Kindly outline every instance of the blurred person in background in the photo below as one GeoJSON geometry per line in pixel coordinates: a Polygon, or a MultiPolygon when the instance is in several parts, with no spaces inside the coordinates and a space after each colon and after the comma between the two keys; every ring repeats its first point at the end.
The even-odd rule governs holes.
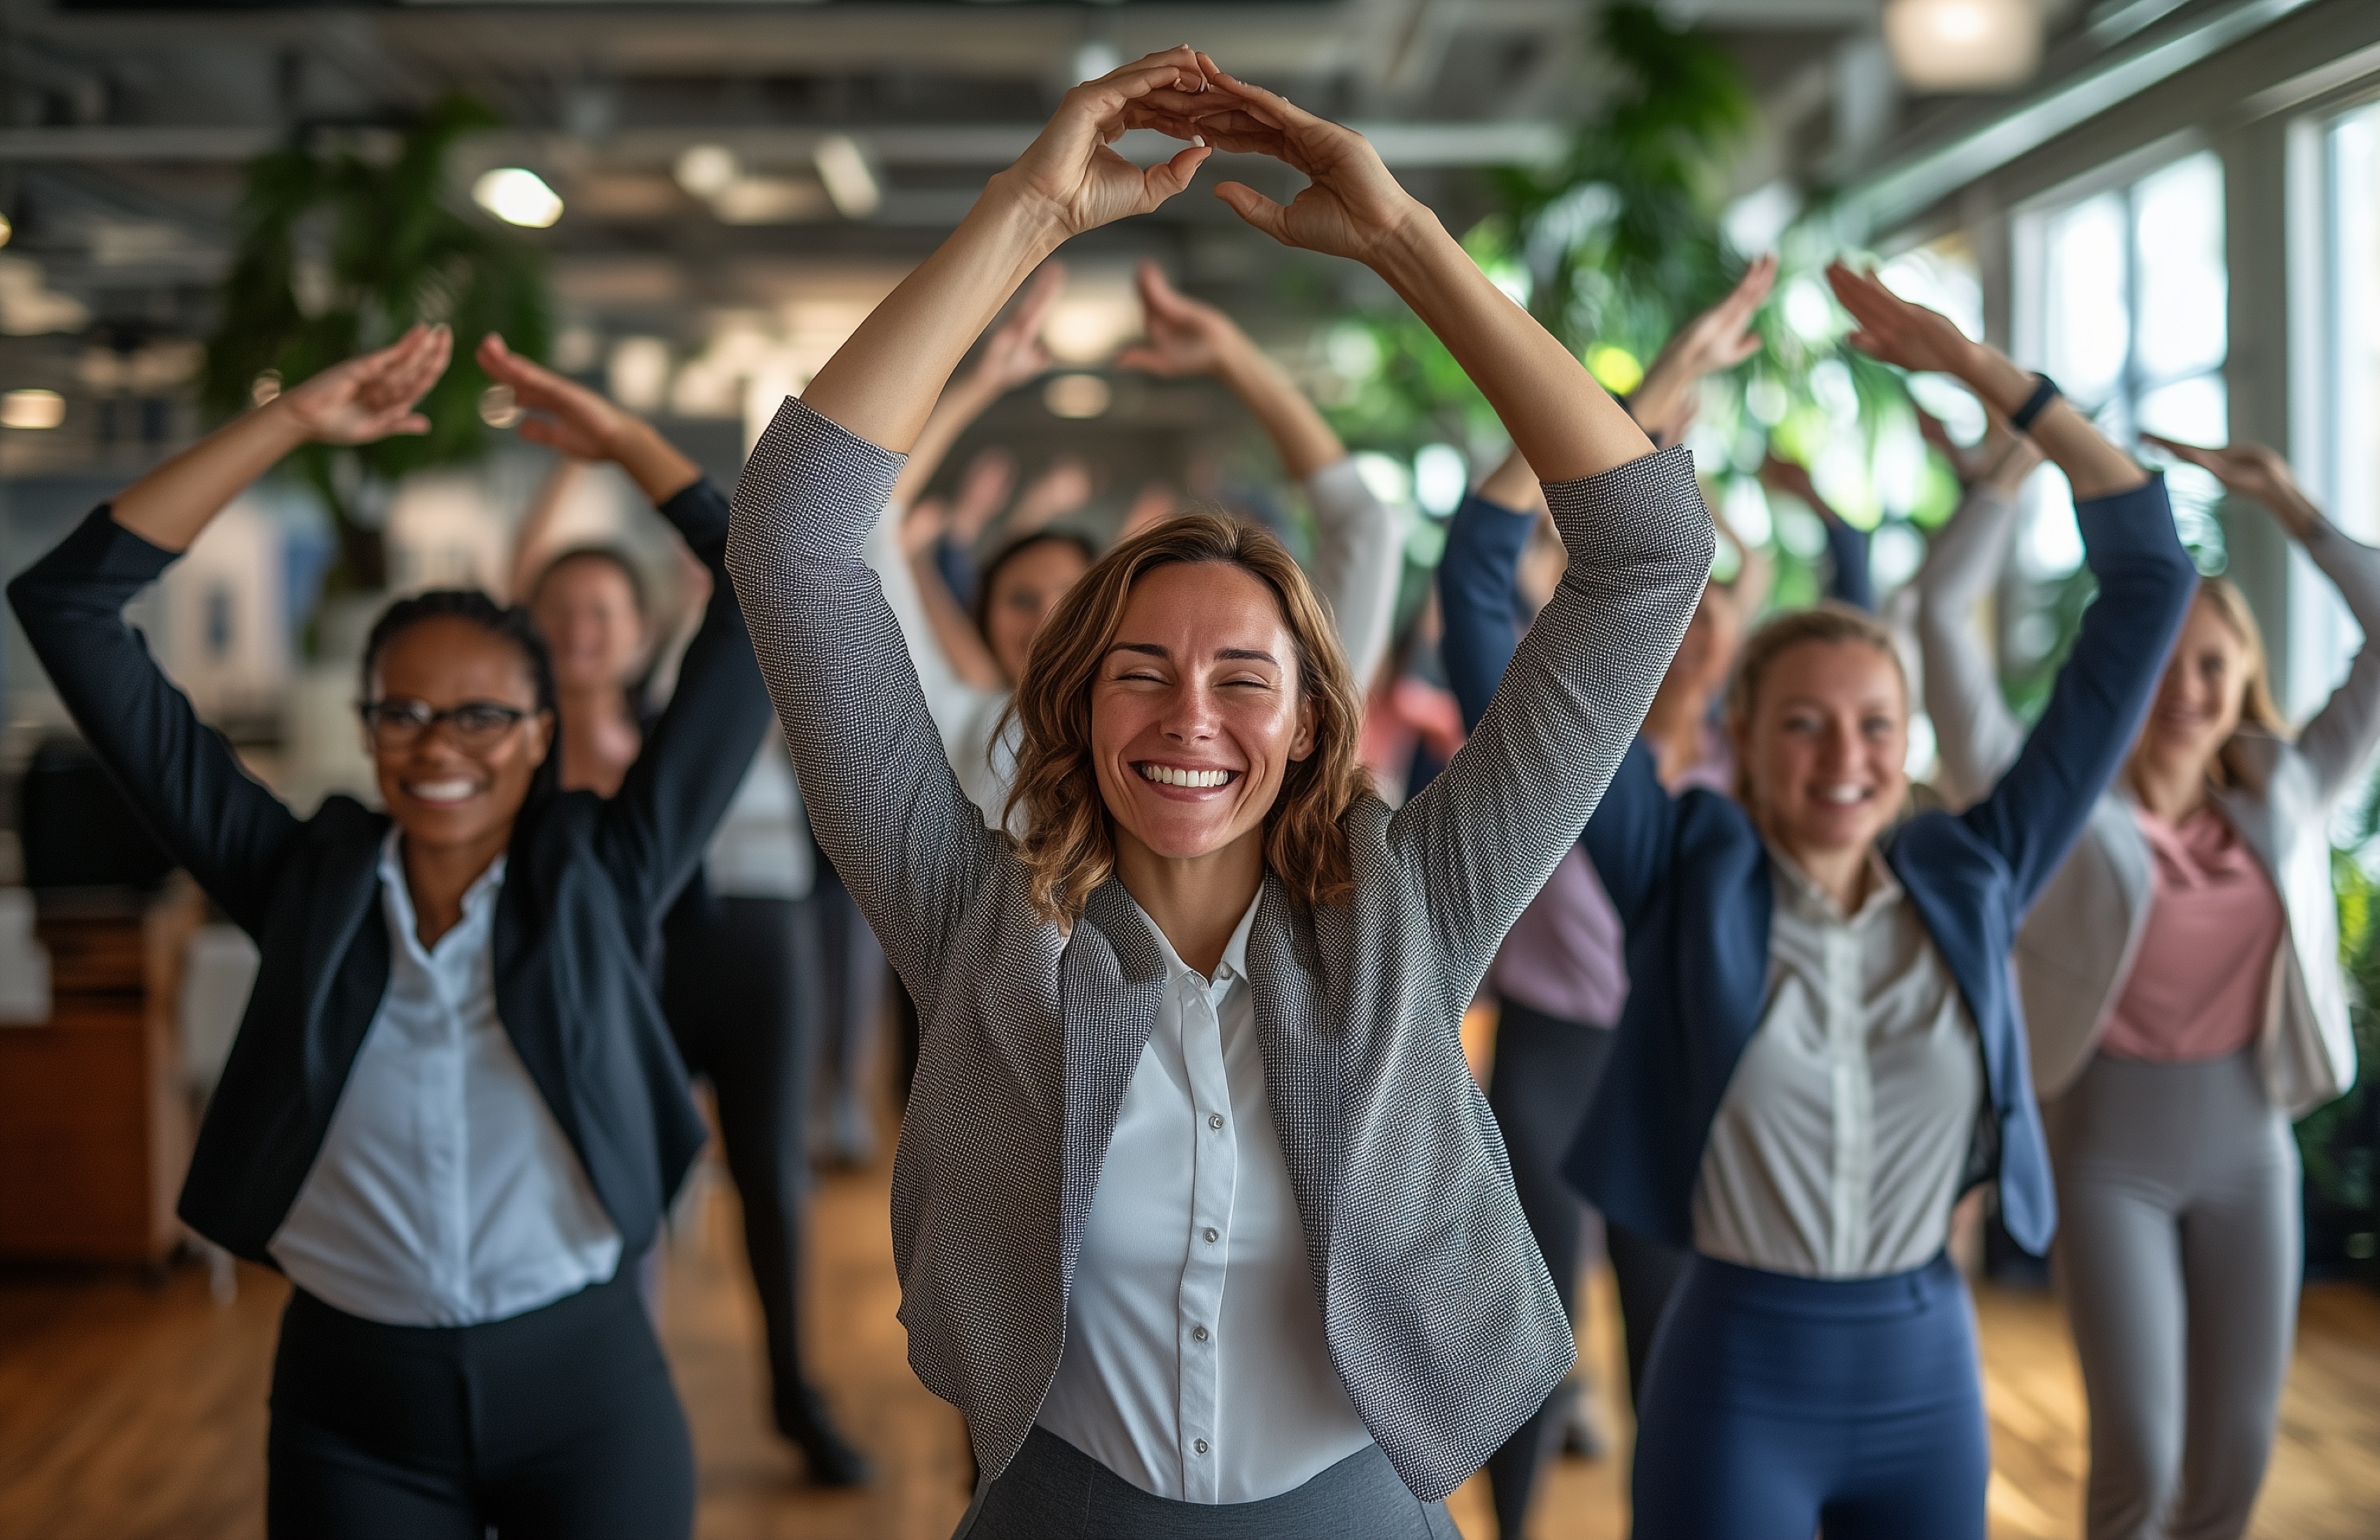
{"type": "MultiPolygon", "coordinates": [[[[812,838],[780,734],[764,734],[699,866],[668,910],[660,930],[662,1005],[686,1069],[710,1082],[728,1170],[737,1188],[747,1255],[762,1308],[773,1425],[803,1452],[812,1484],[843,1487],[868,1480],[867,1462],[843,1440],[804,1369],[800,1341],[802,1259],[808,1186],[808,1110],[820,1012],[821,946],[812,838]]],[[[576,546],[539,563],[558,498],[550,485],[516,538],[516,555],[530,613],[553,653],[560,717],[560,786],[609,797],[617,791],[656,711],[640,695],[655,642],[643,579],[633,559],[614,546],[576,546]]],[[[516,355],[492,334],[479,348],[479,362],[528,412],[520,434],[566,456],[556,477],[577,477],[590,462],[618,463],[648,494],[699,473],[645,423],[591,391],[516,355]]]]}
{"type": "MultiPolygon", "coordinates": [[[[2100,798],[2082,838],[2024,922],[2015,958],[2062,1217],[2051,1261],[2077,1346],[2090,1412],[2089,1540],[2224,1540],[2245,1534],[2268,1460],[2294,1336],[2302,1258],[2301,1175],[2290,1122],[2350,1087],[2357,1069],[2338,949],[2328,828],[2338,802],[2363,782],[2380,731],[2380,654],[2366,641],[2338,688],[2294,736],[2273,698],[2262,635],[2237,587],[2203,578],[2123,773],[2100,798]]],[[[1978,483],[1935,540],[1918,577],[1927,704],[1936,724],[1947,789],[1961,801],[1977,795],[2023,741],[1970,617],[2006,564],[2021,521],[2017,491],[2034,458],[2017,448],[1978,483]]],[[[2367,639],[2380,633],[2380,552],[2344,535],[2306,497],[2278,453],[2255,443],[2208,449],[2144,435],[2144,441],[2211,473],[2232,496],[2262,503],[2332,583],[2367,639]]]]}

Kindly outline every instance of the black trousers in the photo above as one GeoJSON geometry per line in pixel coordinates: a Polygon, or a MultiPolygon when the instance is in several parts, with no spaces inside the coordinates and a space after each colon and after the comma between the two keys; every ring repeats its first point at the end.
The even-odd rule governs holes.
{"type": "Polygon", "coordinates": [[[802,1371],[800,1301],[808,1185],[807,1112],[819,1017],[820,944],[814,901],[700,895],[676,904],[664,926],[663,1009],[689,1073],[706,1075],[713,1087],[727,1164],[741,1201],[747,1255],[764,1315],[773,1417],[786,1436],[799,1437],[819,1415],[817,1398],[802,1371]]]}
{"type": "Polygon", "coordinates": [[[469,1328],[395,1327],[357,1318],[297,1290],[284,1315],[271,1394],[267,1533],[276,1540],[681,1540],[692,1533],[695,1498],[691,1436],[634,1279],[634,1262],[625,1259],[613,1279],[519,1316],[469,1328]]]}
{"type": "MultiPolygon", "coordinates": [[[[1500,1013],[1488,1097],[1507,1148],[1518,1197],[1566,1310],[1579,1319],[1575,1291],[1588,1210],[1560,1172],[1612,1048],[1615,1029],[1563,1020],[1504,999],[1500,1013]]],[[[1656,1327],[1684,1259],[1676,1250],[1607,1224],[1606,1243],[1617,1282],[1633,1397],[1641,1385],[1656,1327]]],[[[1500,1534],[1511,1540],[1521,1536],[1537,1473],[1559,1441],[1568,1408],[1568,1387],[1563,1387],[1490,1458],[1486,1468],[1500,1534]]]]}

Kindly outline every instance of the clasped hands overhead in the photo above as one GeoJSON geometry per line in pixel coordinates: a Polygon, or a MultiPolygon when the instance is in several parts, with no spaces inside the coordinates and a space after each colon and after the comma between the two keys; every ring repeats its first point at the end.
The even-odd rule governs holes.
{"type": "Polygon", "coordinates": [[[994,182],[1010,196],[1038,210],[1058,239],[1155,209],[1185,188],[1200,165],[1216,151],[1269,155],[1305,175],[1311,183],[1285,206],[1234,180],[1215,190],[1245,221],[1286,245],[1365,261],[1415,220],[1431,217],[1399,186],[1364,137],[1224,72],[1210,56],[1184,45],[1144,57],[1071,90],[1054,116],[1023,156],[994,182]],[[1110,147],[1126,131],[1146,127],[1186,142],[1186,147],[1160,164],[1142,168],[1110,147]]]}

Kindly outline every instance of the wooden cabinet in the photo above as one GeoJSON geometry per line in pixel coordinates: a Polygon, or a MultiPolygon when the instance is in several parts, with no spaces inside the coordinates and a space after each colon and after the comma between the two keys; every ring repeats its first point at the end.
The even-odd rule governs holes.
{"type": "Polygon", "coordinates": [[[155,898],[43,895],[36,929],[51,955],[53,1004],[49,1021],[38,1025],[0,1025],[0,1257],[158,1264],[170,1253],[181,1231],[172,1210],[190,1152],[190,1107],[181,1071],[176,1013],[182,957],[190,933],[203,917],[203,902],[178,873],[155,898]]]}

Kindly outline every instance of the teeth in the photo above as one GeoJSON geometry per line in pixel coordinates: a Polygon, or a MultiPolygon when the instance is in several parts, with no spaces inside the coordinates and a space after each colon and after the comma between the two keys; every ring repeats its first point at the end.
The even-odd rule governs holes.
{"type": "Polygon", "coordinates": [[[1190,770],[1143,763],[1138,769],[1144,778],[1157,783],[1196,789],[1209,789],[1222,786],[1230,780],[1232,772],[1220,770],[1190,770]]]}
{"type": "Polygon", "coordinates": [[[1864,800],[1866,794],[1865,788],[1854,786],[1838,786],[1825,789],[1821,794],[1823,799],[1832,804],[1848,806],[1864,800]]]}
{"type": "Polygon", "coordinates": [[[468,799],[477,789],[471,781],[460,779],[407,783],[404,789],[418,800],[431,802],[457,802],[468,799]]]}

